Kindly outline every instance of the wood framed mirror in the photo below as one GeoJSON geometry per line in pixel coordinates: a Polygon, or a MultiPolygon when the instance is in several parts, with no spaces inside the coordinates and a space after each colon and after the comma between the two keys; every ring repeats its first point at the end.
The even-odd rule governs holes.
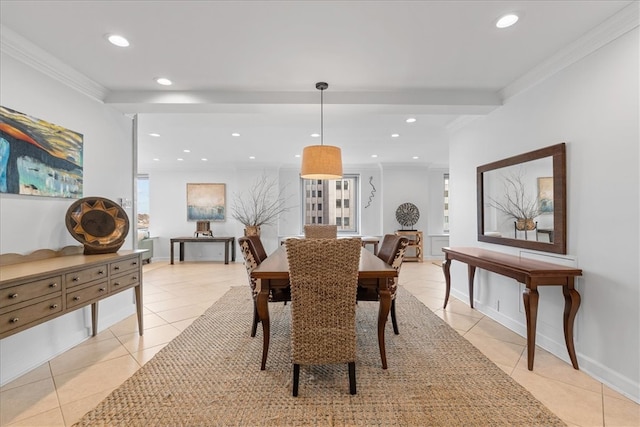
{"type": "Polygon", "coordinates": [[[477,167],[477,199],[478,241],[562,254],[566,254],[566,153],[565,142],[555,145],[518,155],[477,167]]]}

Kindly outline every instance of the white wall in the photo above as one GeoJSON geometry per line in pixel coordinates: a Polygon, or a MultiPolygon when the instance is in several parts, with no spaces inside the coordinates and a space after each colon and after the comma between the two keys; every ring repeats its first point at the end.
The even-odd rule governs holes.
{"type": "MultiPolygon", "coordinates": [[[[635,400],[640,402],[640,361],[639,210],[639,99],[638,32],[636,28],[529,90],[508,100],[503,107],[486,117],[478,119],[452,135],[450,144],[451,202],[451,246],[480,246],[507,253],[525,252],[511,247],[479,243],[476,234],[476,197],[475,176],[476,166],[560,142],[567,142],[567,257],[549,258],[553,262],[579,266],[585,275],[577,281],[582,300],[575,324],[575,343],[580,368],[635,400]]],[[[521,299],[522,288],[513,281],[490,273],[480,272],[476,274],[477,308],[524,336],[526,331],[521,299]],[[501,301],[499,311],[496,306],[497,299],[501,301]]],[[[563,297],[559,288],[549,287],[541,290],[537,343],[564,360],[568,360],[562,334],[563,297]]],[[[467,302],[466,265],[454,262],[452,266],[452,293],[467,302]]]]}
{"type": "MultiPolygon", "coordinates": [[[[84,170],[84,196],[101,196],[113,200],[120,198],[132,199],[133,178],[132,121],[115,110],[76,92],[3,53],[0,59],[0,104],[12,109],[67,128],[83,134],[84,140],[83,166],[84,170]]],[[[26,254],[42,248],[58,249],[68,245],[80,245],[71,236],[64,225],[67,208],[76,200],[41,197],[0,194],[2,213],[0,217],[0,253],[17,253],[26,254]]],[[[5,383],[89,337],[90,333],[90,309],[87,307],[22,332],[0,340],[0,385],[5,383]]],[[[99,325],[101,330],[135,312],[131,290],[100,303],[99,325]]],[[[132,231],[122,249],[132,249],[132,231]]]]}

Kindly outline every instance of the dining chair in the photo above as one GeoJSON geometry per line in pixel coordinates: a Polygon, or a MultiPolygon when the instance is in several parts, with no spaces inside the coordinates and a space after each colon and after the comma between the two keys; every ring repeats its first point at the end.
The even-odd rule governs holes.
{"type": "Polygon", "coordinates": [[[337,225],[321,224],[308,224],[304,226],[305,238],[337,238],[337,225]]]}
{"type": "Polygon", "coordinates": [[[361,246],[361,239],[289,239],[286,244],[291,290],[291,357],[293,365],[293,396],[298,396],[300,365],[348,364],[350,394],[356,394],[356,376],[355,371],[356,349],[356,324],[355,320],[356,294],[361,246]]]}
{"type": "MultiPolygon", "coordinates": [[[[258,315],[256,301],[257,296],[256,279],[251,277],[251,272],[267,258],[267,255],[259,236],[254,235],[241,237],[237,240],[244,258],[246,268],[253,301],[253,318],[251,330],[251,337],[255,337],[257,329],[257,325],[260,319],[258,315]]],[[[270,292],[269,299],[270,302],[285,302],[290,300],[290,294],[288,290],[279,290],[270,292]]]]}
{"type": "MultiPolygon", "coordinates": [[[[393,234],[386,234],[383,239],[377,254],[379,258],[399,272],[409,240],[407,237],[393,234]]],[[[398,283],[398,277],[395,277],[390,284],[391,304],[390,311],[393,329],[395,334],[399,334],[395,308],[398,283]]],[[[377,292],[358,286],[357,301],[378,301],[379,299],[377,292]]]]}

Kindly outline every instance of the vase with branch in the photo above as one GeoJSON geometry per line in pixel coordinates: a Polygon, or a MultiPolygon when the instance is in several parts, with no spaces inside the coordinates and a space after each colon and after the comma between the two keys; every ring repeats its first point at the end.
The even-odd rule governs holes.
{"type": "Polygon", "coordinates": [[[277,178],[269,178],[264,174],[255,180],[251,187],[245,192],[234,194],[231,216],[245,226],[245,235],[259,235],[261,226],[273,224],[281,214],[292,208],[287,203],[291,196],[285,196],[284,189],[279,187],[277,178]]]}
{"type": "Polygon", "coordinates": [[[514,219],[516,229],[521,230],[533,230],[536,226],[534,219],[541,214],[541,209],[536,196],[532,197],[530,192],[528,192],[524,183],[522,173],[512,173],[503,177],[504,191],[503,199],[499,200],[493,198],[489,198],[490,202],[489,205],[508,216],[514,219]]]}

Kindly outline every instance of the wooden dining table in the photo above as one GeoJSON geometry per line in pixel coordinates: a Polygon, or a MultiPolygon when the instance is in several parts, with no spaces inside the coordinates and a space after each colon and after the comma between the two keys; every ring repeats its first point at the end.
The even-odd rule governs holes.
{"type": "MultiPolygon", "coordinates": [[[[258,292],[256,304],[263,331],[263,351],[261,365],[261,370],[265,370],[269,346],[270,330],[270,325],[268,305],[270,290],[290,287],[289,280],[289,269],[286,250],[286,245],[282,245],[252,271],[251,277],[257,279],[256,289],[258,292]]],[[[365,248],[361,248],[358,278],[358,285],[375,290],[379,296],[378,327],[378,341],[382,365],[382,369],[387,369],[387,365],[385,345],[385,327],[391,306],[390,281],[397,276],[397,271],[365,248]]]]}

